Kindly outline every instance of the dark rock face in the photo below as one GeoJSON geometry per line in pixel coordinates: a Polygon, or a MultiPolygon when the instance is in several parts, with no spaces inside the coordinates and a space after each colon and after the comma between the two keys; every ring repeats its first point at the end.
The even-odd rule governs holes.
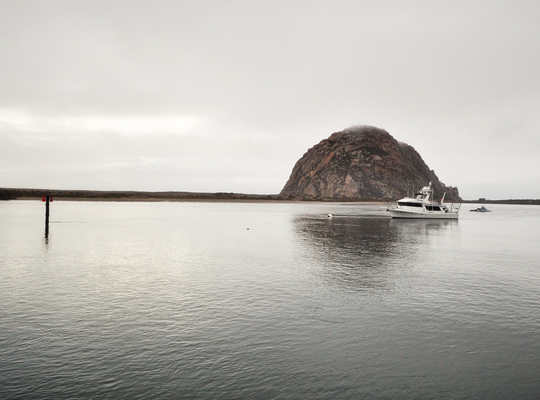
{"type": "Polygon", "coordinates": [[[396,140],[385,130],[369,126],[358,126],[334,133],[328,138],[311,148],[295,165],[289,179],[280,194],[281,197],[321,200],[396,200],[432,182],[436,198],[442,197],[443,193],[447,192],[445,200],[461,201],[457,188],[445,186],[429,168],[414,148],[396,140]]]}

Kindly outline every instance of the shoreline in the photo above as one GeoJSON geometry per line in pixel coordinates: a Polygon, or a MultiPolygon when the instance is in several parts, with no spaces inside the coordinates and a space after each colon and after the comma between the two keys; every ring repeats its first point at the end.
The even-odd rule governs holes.
{"type": "MultiPolygon", "coordinates": [[[[251,194],[218,192],[214,193],[192,192],[177,192],[173,191],[161,192],[127,191],[109,191],[75,190],[0,188],[0,200],[36,200],[41,199],[43,195],[51,195],[56,201],[84,201],[107,202],[262,202],[285,203],[311,202],[316,203],[345,203],[368,204],[384,204],[388,202],[392,203],[396,200],[369,199],[347,198],[329,199],[319,198],[312,196],[294,197],[275,194],[251,194]]],[[[463,200],[462,204],[504,204],[527,205],[540,205],[540,199],[509,199],[501,200],[479,199],[477,200],[463,200]]]]}
{"type": "MultiPolygon", "coordinates": [[[[326,204],[335,203],[365,205],[383,205],[386,203],[382,201],[362,201],[320,200],[283,199],[239,199],[201,198],[138,198],[138,199],[126,197],[126,198],[103,198],[96,197],[92,198],[80,197],[61,197],[59,196],[54,198],[54,201],[65,202],[65,201],[82,202],[153,202],[157,203],[162,202],[196,202],[219,203],[282,203],[286,204],[303,203],[326,204]]],[[[19,197],[15,199],[11,199],[11,201],[37,201],[41,199],[41,197],[37,197],[19,197]]]]}
{"type": "MultiPolygon", "coordinates": [[[[386,203],[377,201],[337,201],[298,200],[267,200],[245,199],[232,199],[228,200],[224,199],[174,199],[170,200],[166,199],[140,199],[136,200],[132,199],[102,199],[70,198],[59,198],[58,200],[54,200],[54,202],[95,202],[112,203],[116,202],[121,203],[201,203],[256,203],[279,204],[297,204],[301,203],[320,204],[338,204],[361,205],[378,205],[382,206],[386,203]]],[[[35,201],[40,200],[35,198],[18,198],[10,201],[35,201]]]]}
{"type": "Polygon", "coordinates": [[[310,202],[331,203],[350,203],[383,204],[384,200],[376,199],[356,199],[352,198],[334,199],[326,199],[309,196],[298,197],[282,196],[275,194],[258,194],[226,193],[222,192],[214,193],[190,192],[150,192],[128,191],[107,191],[73,190],[27,189],[0,188],[0,200],[39,200],[45,195],[51,195],[55,201],[85,201],[108,202],[262,202],[285,203],[310,202]]]}

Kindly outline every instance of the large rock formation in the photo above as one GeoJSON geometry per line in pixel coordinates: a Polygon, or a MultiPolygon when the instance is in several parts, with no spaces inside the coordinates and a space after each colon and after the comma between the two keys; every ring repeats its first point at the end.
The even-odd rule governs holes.
{"type": "Polygon", "coordinates": [[[436,197],[440,198],[447,191],[445,200],[460,200],[458,189],[445,186],[429,168],[415,149],[409,145],[397,141],[385,130],[369,126],[357,126],[335,133],[310,149],[295,165],[289,179],[280,194],[281,197],[292,198],[328,200],[394,200],[409,194],[432,181],[436,197]]]}

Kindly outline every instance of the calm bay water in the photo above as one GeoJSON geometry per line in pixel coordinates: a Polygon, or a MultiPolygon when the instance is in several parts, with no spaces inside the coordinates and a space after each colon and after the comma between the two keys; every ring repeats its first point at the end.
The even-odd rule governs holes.
{"type": "Polygon", "coordinates": [[[472,205],[463,205],[459,221],[391,221],[379,205],[300,203],[102,203],[57,201],[51,204],[50,238],[44,239],[44,205],[36,201],[0,202],[0,398],[216,399],[276,398],[455,399],[540,399],[540,207],[493,205],[491,213],[471,213],[472,205]]]}

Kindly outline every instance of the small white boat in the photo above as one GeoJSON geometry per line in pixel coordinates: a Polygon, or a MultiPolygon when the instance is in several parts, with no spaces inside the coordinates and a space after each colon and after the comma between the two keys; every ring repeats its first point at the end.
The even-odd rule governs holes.
{"type": "Polygon", "coordinates": [[[433,200],[433,192],[434,192],[431,181],[428,186],[423,187],[420,192],[414,195],[414,197],[406,197],[399,200],[394,204],[387,207],[387,210],[392,218],[425,219],[458,219],[459,206],[449,205],[443,202],[446,192],[441,200],[433,200]]]}
{"type": "Polygon", "coordinates": [[[491,210],[489,210],[483,206],[480,207],[475,209],[472,209],[469,211],[474,212],[491,212],[491,210]]]}

